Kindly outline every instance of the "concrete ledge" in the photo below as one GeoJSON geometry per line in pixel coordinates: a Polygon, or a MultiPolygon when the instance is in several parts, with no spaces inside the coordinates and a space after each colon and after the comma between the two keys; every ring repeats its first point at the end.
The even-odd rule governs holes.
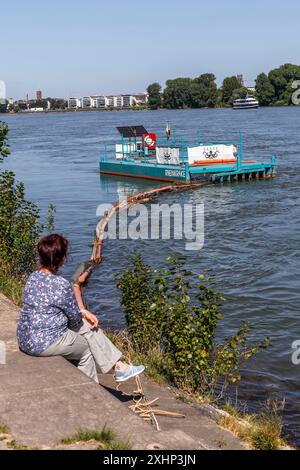
{"type": "Polygon", "coordinates": [[[73,366],[61,358],[32,358],[19,353],[9,354],[8,364],[0,367],[0,413],[1,421],[8,425],[14,438],[23,444],[30,446],[52,445],[62,438],[73,434],[80,428],[101,428],[105,425],[113,429],[124,439],[129,439],[134,448],[142,448],[153,439],[152,430],[148,425],[134,415],[123,405],[104,389],[88,379],[73,366]]]}
{"type": "Polygon", "coordinates": [[[0,299],[0,316],[1,340],[7,344],[7,363],[0,366],[0,421],[8,426],[14,439],[27,446],[49,446],[54,444],[62,438],[73,434],[80,428],[101,428],[106,425],[114,430],[122,439],[129,440],[133,448],[139,449],[144,448],[156,439],[154,430],[108,392],[88,378],[67,361],[60,357],[44,358],[32,357],[22,353],[18,349],[15,337],[16,326],[18,317],[18,309],[1,294],[0,299]]]}
{"type": "MultiPolygon", "coordinates": [[[[228,449],[243,449],[241,443],[230,433],[222,429],[211,420],[186,408],[185,412],[190,413],[191,421],[186,420],[183,427],[179,421],[167,422],[162,432],[158,432],[149,424],[130,411],[126,403],[123,403],[107,390],[113,387],[111,377],[103,375],[102,386],[98,385],[88,378],[66,360],[60,357],[45,358],[31,357],[19,351],[15,336],[18,317],[18,309],[10,301],[0,294],[0,340],[5,342],[7,349],[7,360],[5,365],[0,365],[0,423],[5,424],[9,427],[12,437],[19,443],[30,447],[53,446],[61,439],[74,434],[81,428],[92,429],[100,429],[106,426],[110,428],[123,440],[128,440],[132,449],[206,449],[219,448],[214,442],[221,439],[226,440],[228,449]]],[[[152,393],[159,393],[167,406],[174,406],[174,397],[171,401],[166,389],[154,389],[152,393]]]]}

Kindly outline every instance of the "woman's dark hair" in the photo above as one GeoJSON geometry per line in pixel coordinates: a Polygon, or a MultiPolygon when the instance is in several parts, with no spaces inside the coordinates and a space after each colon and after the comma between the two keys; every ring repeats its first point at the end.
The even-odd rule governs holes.
{"type": "Polygon", "coordinates": [[[38,243],[37,248],[40,261],[40,266],[49,270],[54,274],[57,273],[58,269],[62,266],[64,260],[67,255],[69,242],[63,236],[56,234],[52,234],[42,238],[38,243]]]}

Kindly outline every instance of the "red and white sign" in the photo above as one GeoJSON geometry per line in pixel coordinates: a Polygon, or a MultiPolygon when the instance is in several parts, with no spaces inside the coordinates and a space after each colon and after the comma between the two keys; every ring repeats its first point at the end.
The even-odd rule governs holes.
{"type": "Polygon", "coordinates": [[[143,147],[145,146],[150,150],[155,149],[156,147],[156,140],[157,142],[156,134],[153,133],[143,134],[143,147]]]}

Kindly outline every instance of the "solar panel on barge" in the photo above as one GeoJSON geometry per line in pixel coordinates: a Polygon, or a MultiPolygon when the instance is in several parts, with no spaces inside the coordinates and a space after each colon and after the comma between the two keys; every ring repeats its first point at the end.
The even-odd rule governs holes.
{"type": "Polygon", "coordinates": [[[125,138],[132,138],[141,137],[145,134],[148,134],[148,132],[145,128],[144,126],[139,125],[137,126],[129,126],[117,127],[117,129],[121,135],[125,138]]]}

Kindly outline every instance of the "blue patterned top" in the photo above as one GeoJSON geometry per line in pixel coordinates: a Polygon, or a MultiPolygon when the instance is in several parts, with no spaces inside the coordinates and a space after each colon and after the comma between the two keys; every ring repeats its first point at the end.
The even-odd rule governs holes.
{"type": "Polygon", "coordinates": [[[72,288],[69,282],[61,276],[43,272],[36,271],[29,276],[23,292],[23,305],[17,330],[17,336],[20,349],[28,354],[37,355],[41,353],[54,343],[65,333],[68,328],[76,328],[81,322],[82,316],[72,288]]]}

